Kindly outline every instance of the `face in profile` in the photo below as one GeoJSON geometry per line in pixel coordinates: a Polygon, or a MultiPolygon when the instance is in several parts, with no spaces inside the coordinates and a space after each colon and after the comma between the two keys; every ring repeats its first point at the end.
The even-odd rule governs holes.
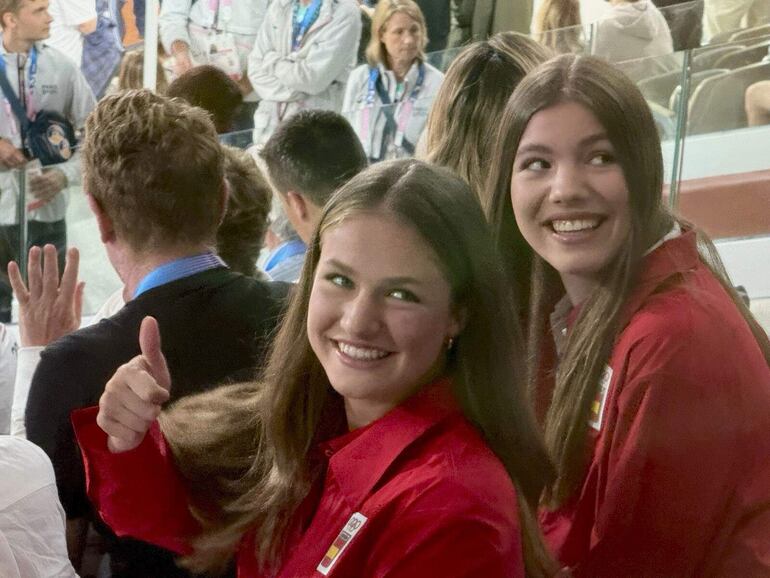
{"type": "Polygon", "coordinates": [[[49,4],[49,0],[23,0],[17,12],[14,17],[15,27],[15,33],[19,39],[30,41],[36,41],[43,40],[49,37],[50,33],[50,26],[52,19],[48,11],[49,4]]]}
{"type": "Polygon", "coordinates": [[[345,398],[348,415],[370,416],[364,423],[381,416],[440,374],[445,356],[447,339],[459,333],[459,324],[453,308],[450,286],[439,267],[433,252],[416,231],[386,212],[359,213],[346,218],[323,233],[320,257],[310,297],[307,328],[311,347],[320,361],[334,389],[345,398]]]}
{"type": "Polygon", "coordinates": [[[381,37],[387,53],[390,66],[401,64],[409,64],[414,61],[418,54],[422,41],[422,30],[419,22],[413,19],[404,12],[396,12],[387,20],[381,37]]]}
{"type": "Polygon", "coordinates": [[[558,271],[570,296],[581,295],[584,299],[599,281],[604,270],[628,239],[631,227],[628,189],[622,168],[604,128],[590,110],[576,102],[564,102],[542,110],[533,115],[523,134],[513,163],[511,183],[511,201],[517,225],[529,245],[546,261],[558,271]]]}

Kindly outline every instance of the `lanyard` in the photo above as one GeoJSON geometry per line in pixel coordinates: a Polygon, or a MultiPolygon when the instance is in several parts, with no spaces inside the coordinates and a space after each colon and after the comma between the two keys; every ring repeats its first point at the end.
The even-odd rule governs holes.
{"type": "Polygon", "coordinates": [[[209,252],[202,254],[175,260],[158,267],[145,276],[140,282],[135,290],[133,298],[137,297],[143,293],[149,290],[186,277],[214,268],[226,266],[219,256],[209,252]]]}
{"type": "MultiPolygon", "coordinates": [[[[26,86],[26,91],[22,81],[18,88],[19,96],[26,92],[26,100],[25,105],[27,117],[31,120],[35,118],[35,113],[33,103],[33,94],[36,83],[38,53],[34,44],[29,51],[29,67],[26,86]]],[[[21,122],[14,114],[9,100],[6,96],[3,100],[6,114],[10,121],[11,130],[16,134],[16,125],[21,122]]],[[[0,73],[7,75],[7,67],[4,55],[0,53],[0,73]]]]}
{"type": "MultiPolygon", "coordinates": [[[[365,107],[362,113],[362,128],[363,142],[369,142],[369,138],[371,111],[375,101],[375,95],[379,95],[381,102],[385,108],[392,104],[389,97],[381,83],[379,67],[370,67],[365,103],[365,107]]],[[[414,105],[423,87],[425,79],[425,64],[421,61],[418,65],[418,76],[415,85],[406,101],[401,100],[394,141],[395,147],[401,147],[403,144],[406,127],[411,117],[414,105]]],[[[396,116],[391,113],[385,112],[386,118],[396,116]]],[[[387,130],[382,135],[386,136],[387,130]]]]}
{"type": "Polygon", "coordinates": [[[306,252],[306,246],[301,240],[295,239],[285,243],[269,257],[264,267],[265,272],[269,273],[274,268],[284,260],[306,252]]]}
{"type": "Polygon", "coordinates": [[[232,0],[208,0],[208,9],[210,13],[210,26],[215,29],[221,22],[222,26],[220,28],[226,27],[232,18],[232,0]]]}
{"type": "Polygon", "coordinates": [[[300,22],[299,17],[300,0],[295,0],[293,8],[292,23],[292,52],[298,51],[301,46],[305,36],[309,29],[318,18],[323,0],[313,0],[311,4],[306,8],[304,16],[300,22]]]}

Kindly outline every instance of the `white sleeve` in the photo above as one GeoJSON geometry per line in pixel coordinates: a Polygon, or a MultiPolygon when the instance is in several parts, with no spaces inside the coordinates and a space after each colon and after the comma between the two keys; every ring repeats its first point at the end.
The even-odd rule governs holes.
{"type": "Polygon", "coordinates": [[[26,437],[25,418],[25,414],[28,396],[32,379],[40,358],[40,354],[44,348],[43,346],[35,346],[33,347],[19,347],[17,354],[17,366],[13,397],[13,404],[12,408],[10,433],[15,436],[22,437],[26,437]]]}
{"type": "MultiPolygon", "coordinates": [[[[167,53],[171,55],[171,47],[174,41],[179,40],[184,42],[189,46],[191,42],[188,30],[188,25],[192,4],[192,0],[164,0],[161,5],[159,20],[159,29],[161,41],[167,53]]],[[[208,0],[196,0],[202,2],[208,0]]]]}
{"type": "Polygon", "coordinates": [[[96,8],[96,4],[95,0],[60,0],[59,5],[61,12],[63,23],[69,26],[76,26],[97,18],[96,8]]]}

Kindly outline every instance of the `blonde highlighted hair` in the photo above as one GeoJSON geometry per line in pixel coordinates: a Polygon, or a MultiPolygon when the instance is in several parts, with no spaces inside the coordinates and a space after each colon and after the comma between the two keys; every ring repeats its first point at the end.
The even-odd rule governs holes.
{"type": "Polygon", "coordinates": [[[382,36],[391,17],[397,13],[404,13],[419,24],[422,34],[422,41],[418,53],[418,59],[425,60],[425,48],[428,42],[427,28],[424,16],[419,6],[412,0],[379,0],[372,17],[371,36],[365,51],[366,60],[370,66],[375,67],[381,64],[387,66],[388,62],[386,49],[382,41],[382,36]]]}

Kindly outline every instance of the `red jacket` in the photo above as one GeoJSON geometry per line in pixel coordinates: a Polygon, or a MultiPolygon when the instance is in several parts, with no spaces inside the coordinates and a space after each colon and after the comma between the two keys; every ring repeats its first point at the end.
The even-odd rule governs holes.
{"type": "Polygon", "coordinates": [[[598,397],[589,434],[592,456],[582,488],[557,511],[541,511],[540,519],[546,538],[563,563],[571,565],[577,578],[695,577],[754,578],[770,576],[770,370],[744,319],[717,280],[698,258],[693,232],[666,242],[646,257],[639,282],[625,309],[627,324],[616,341],[609,364],[611,371],[606,397],[598,397]]]}
{"type": "MultiPolygon", "coordinates": [[[[290,540],[279,578],[300,578],[320,576],[359,578],[368,577],[523,578],[524,574],[515,492],[504,467],[457,408],[445,381],[424,390],[372,424],[322,444],[320,456],[327,462],[325,477],[300,510],[310,512],[295,524],[306,529],[290,540]]],[[[137,450],[113,455],[106,449],[106,436],[95,423],[96,407],[73,413],[73,420],[85,462],[89,494],[104,520],[120,535],[130,535],[182,553],[189,551],[189,541],[197,529],[189,514],[183,487],[172,465],[167,445],[156,424],[137,450]]],[[[247,533],[238,552],[238,577],[260,577],[254,554],[253,536],[247,533]]]]}

